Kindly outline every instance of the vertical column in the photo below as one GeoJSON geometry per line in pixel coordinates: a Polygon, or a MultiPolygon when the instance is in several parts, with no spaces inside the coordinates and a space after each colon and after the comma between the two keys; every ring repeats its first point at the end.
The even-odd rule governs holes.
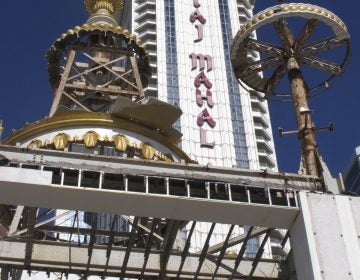
{"type": "Polygon", "coordinates": [[[4,130],[3,124],[3,120],[0,120],[0,145],[2,141],[2,134],[4,130]]]}
{"type": "Polygon", "coordinates": [[[291,86],[296,115],[298,126],[299,135],[301,143],[302,153],[304,160],[307,173],[309,175],[320,177],[320,168],[318,163],[317,148],[315,137],[313,124],[311,118],[311,112],[309,109],[307,97],[308,97],[307,86],[305,82],[298,63],[294,57],[289,57],[287,64],[288,72],[288,76],[291,86]]]}
{"type": "Polygon", "coordinates": [[[9,280],[9,269],[6,267],[1,267],[1,280],[9,280]]]}

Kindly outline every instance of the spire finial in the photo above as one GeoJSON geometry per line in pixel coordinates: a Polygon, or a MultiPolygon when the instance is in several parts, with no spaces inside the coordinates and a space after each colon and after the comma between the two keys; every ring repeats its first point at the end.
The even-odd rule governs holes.
{"type": "Polygon", "coordinates": [[[123,9],[124,4],[124,0],[84,0],[84,4],[86,8],[86,9],[90,15],[89,21],[94,22],[99,21],[103,21],[104,17],[108,17],[113,20],[115,20],[116,15],[123,9]]]}
{"type": "Polygon", "coordinates": [[[1,142],[2,134],[4,130],[3,124],[3,120],[0,119],[0,144],[1,142]]]}

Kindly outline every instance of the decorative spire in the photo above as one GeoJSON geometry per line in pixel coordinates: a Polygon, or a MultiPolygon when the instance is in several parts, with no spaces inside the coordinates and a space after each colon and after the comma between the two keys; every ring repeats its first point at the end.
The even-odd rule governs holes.
{"type": "Polygon", "coordinates": [[[101,22],[105,23],[114,24],[114,22],[116,26],[116,22],[115,18],[118,14],[123,8],[124,4],[124,0],[84,0],[84,4],[86,8],[86,9],[90,15],[88,22],[89,23],[101,23],[101,22]]]}
{"type": "Polygon", "coordinates": [[[2,134],[4,130],[3,123],[3,122],[0,118],[0,144],[1,142],[2,134]]]}

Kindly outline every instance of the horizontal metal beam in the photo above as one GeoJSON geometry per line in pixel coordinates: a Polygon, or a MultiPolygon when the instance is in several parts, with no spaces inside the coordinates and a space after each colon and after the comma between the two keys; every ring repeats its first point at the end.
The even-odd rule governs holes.
{"type": "MultiPolygon", "coordinates": [[[[226,246],[227,246],[227,248],[234,246],[241,243],[245,241],[248,235],[247,233],[240,235],[229,239],[226,246]]],[[[224,245],[224,242],[222,242],[209,247],[208,253],[212,253],[210,254],[216,253],[221,251],[224,245]]],[[[268,228],[265,228],[261,227],[252,231],[250,238],[256,237],[263,234],[267,232],[268,228]]]]}
{"type": "Polygon", "coordinates": [[[276,206],[249,203],[224,201],[198,198],[193,198],[151,194],[86,188],[72,187],[42,184],[34,184],[18,182],[2,181],[0,175],[0,204],[4,204],[23,205],[31,207],[74,210],[86,211],[98,213],[107,213],[129,215],[143,217],[149,217],[164,218],[178,220],[199,221],[228,224],[249,225],[278,228],[289,228],[300,210],[296,207],[276,206]]]}
{"type": "MultiPolygon", "coordinates": [[[[30,269],[33,270],[57,272],[82,273],[86,270],[88,255],[88,250],[86,246],[71,245],[71,251],[68,243],[44,242],[39,242],[33,244],[33,255],[30,269]],[[70,272],[69,269],[69,259],[72,263],[70,272]]],[[[0,262],[11,267],[22,267],[23,264],[21,260],[25,258],[25,243],[21,242],[16,242],[0,241],[0,262]]],[[[254,273],[252,279],[278,279],[282,267],[278,262],[272,261],[261,261],[254,273]]],[[[133,278],[138,278],[141,273],[142,266],[144,259],[144,249],[135,249],[130,253],[128,264],[125,273],[126,277],[133,278]]],[[[89,275],[102,275],[106,262],[106,246],[95,246],[92,253],[93,255],[89,268],[89,275]]],[[[121,249],[113,248],[109,261],[107,272],[107,276],[119,276],[122,268],[121,264],[127,249],[121,249]]],[[[153,250],[149,255],[147,267],[145,274],[148,278],[158,276],[161,268],[161,253],[153,250]]],[[[192,279],[198,264],[199,255],[189,255],[184,265],[180,279],[192,279]]],[[[167,267],[166,273],[166,277],[176,277],[181,261],[181,255],[177,254],[171,253],[167,267]]],[[[199,273],[199,279],[211,279],[216,265],[213,261],[206,260],[199,273]]],[[[247,275],[251,269],[252,261],[243,260],[238,271],[240,274],[247,275]]],[[[216,279],[226,279],[232,274],[227,270],[220,266],[216,279]]],[[[235,259],[224,258],[222,264],[226,267],[233,267],[235,259]]]]}
{"type": "Polygon", "coordinates": [[[83,169],[85,165],[88,170],[98,171],[100,166],[103,172],[110,172],[119,173],[119,169],[123,174],[137,174],[146,175],[175,177],[187,179],[196,179],[212,181],[221,181],[238,184],[244,184],[253,185],[261,187],[272,187],[282,189],[305,190],[314,190],[320,185],[320,181],[310,176],[289,173],[265,172],[257,170],[204,166],[196,164],[174,163],[166,163],[155,161],[137,160],[122,158],[117,158],[98,155],[82,154],[48,150],[26,150],[17,147],[0,145],[0,153],[11,161],[21,163],[44,165],[55,167],[70,167],[83,169]]]}
{"type": "MultiPolygon", "coordinates": [[[[58,226],[42,225],[37,228],[38,230],[46,232],[61,233],[70,233],[74,231],[75,230],[71,227],[63,226],[58,226]]],[[[130,234],[129,232],[123,232],[113,231],[114,237],[118,237],[122,238],[127,239],[129,238],[130,234]]],[[[110,232],[112,231],[106,230],[97,229],[95,234],[98,236],[108,236],[112,233],[110,232]]],[[[79,234],[84,235],[88,235],[92,232],[90,228],[80,228],[76,230],[79,234]]]]}

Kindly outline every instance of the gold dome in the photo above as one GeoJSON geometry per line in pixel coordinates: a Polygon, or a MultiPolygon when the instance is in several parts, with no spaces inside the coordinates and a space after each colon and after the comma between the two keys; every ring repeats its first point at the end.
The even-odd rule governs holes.
{"type": "Polygon", "coordinates": [[[124,4],[124,0],[84,0],[84,5],[91,16],[101,9],[104,9],[108,11],[113,16],[119,13],[123,8],[124,4]]]}

